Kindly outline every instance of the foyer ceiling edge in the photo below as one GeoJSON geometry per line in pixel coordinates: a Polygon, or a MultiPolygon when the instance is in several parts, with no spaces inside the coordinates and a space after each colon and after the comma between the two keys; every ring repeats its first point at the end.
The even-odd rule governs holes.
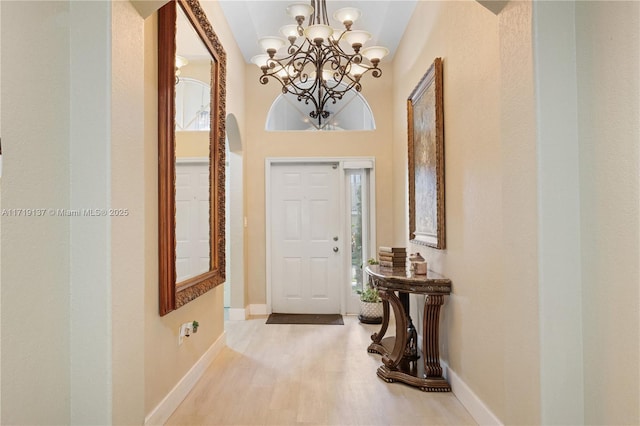
{"type": "MultiPolygon", "coordinates": [[[[281,26],[291,23],[286,14],[286,9],[289,4],[307,2],[302,0],[218,0],[227,21],[247,63],[251,62],[252,57],[263,52],[257,40],[261,37],[278,34],[281,26]]],[[[390,52],[385,61],[391,61],[413,11],[418,0],[327,0],[328,15],[332,16],[333,12],[338,9],[351,6],[361,10],[362,15],[354,25],[354,29],[365,29],[371,33],[372,37],[368,45],[381,45],[387,47],[390,52]]],[[[209,0],[201,0],[204,10],[208,9],[209,0]]],[[[342,25],[337,22],[332,23],[337,29],[342,25]]]]}

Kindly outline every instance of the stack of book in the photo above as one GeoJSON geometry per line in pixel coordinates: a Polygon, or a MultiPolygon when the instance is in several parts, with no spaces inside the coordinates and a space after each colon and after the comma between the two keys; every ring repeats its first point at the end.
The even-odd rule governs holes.
{"type": "Polygon", "coordinates": [[[400,270],[406,269],[406,265],[407,255],[405,247],[390,247],[380,246],[378,253],[380,267],[389,268],[400,270]]]}

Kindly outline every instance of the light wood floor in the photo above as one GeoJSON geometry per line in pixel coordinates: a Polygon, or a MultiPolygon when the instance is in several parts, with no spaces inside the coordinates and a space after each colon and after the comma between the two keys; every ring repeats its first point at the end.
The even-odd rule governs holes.
{"type": "Polygon", "coordinates": [[[381,363],[380,356],[366,351],[372,333],[378,330],[379,326],[360,324],[356,317],[345,316],[345,325],[265,325],[265,318],[257,318],[245,321],[226,321],[228,347],[224,348],[189,395],[169,419],[168,425],[453,425],[476,424],[452,393],[426,393],[400,383],[386,383],[377,377],[376,370],[381,363]]]}

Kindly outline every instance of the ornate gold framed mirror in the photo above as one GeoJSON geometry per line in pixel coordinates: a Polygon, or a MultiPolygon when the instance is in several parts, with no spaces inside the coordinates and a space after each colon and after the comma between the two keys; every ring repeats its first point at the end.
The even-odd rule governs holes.
{"type": "Polygon", "coordinates": [[[159,229],[159,309],[161,317],[191,301],[225,281],[225,190],[225,133],[226,55],[198,0],[173,0],[160,9],[158,15],[158,125],[159,229]]]}

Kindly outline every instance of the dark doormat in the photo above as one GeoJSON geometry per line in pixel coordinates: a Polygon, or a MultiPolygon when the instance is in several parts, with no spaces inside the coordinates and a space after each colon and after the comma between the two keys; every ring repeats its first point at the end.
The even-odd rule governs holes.
{"type": "Polygon", "coordinates": [[[306,324],[329,325],[344,325],[342,316],[339,314],[285,314],[273,313],[267,318],[266,324],[306,324]]]}

